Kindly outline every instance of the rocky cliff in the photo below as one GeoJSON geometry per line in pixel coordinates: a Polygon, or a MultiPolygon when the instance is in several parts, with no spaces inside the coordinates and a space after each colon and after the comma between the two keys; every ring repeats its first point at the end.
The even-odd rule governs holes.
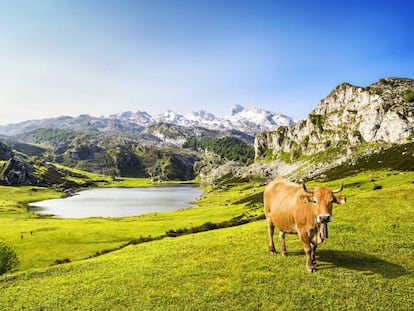
{"type": "Polygon", "coordinates": [[[12,158],[5,163],[0,164],[0,185],[27,185],[36,184],[38,180],[31,175],[33,172],[33,165],[29,163],[19,160],[12,158]]]}
{"type": "Polygon", "coordinates": [[[4,143],[0,141],[0,160],[7,160],[13,157],[14,154],[10,147],[4,143]]]}
{"type": "MultiPolygon", "coordinates": [[[[364,157],[372,160],[375,153],[382,152],[394,146],[406,146],[402,154],[397,155],[402,161],[404,169],[406,162],[414,161],[414,156],[411,152],[414,135],[414,80],[405,78],[386,78],[366,87],[359,87],[344,83],[338,86],[304,119],[291,126],[283,126],[274,131],[262,132],[256,136],[254,145],[256,164],[260,164],[265,168],[271,166],[269,179],[281,174],[286,175],[294,180],[321,177],[327,177],[329,171],[336,167],[352,167],[355,172],[359,158],[364,157]]],[[[390,168],[399,169],[398,165],[386,165],[390,168]]],[[[379,165],[383,160],[377,160],[379,165]]]]}
{"type": "Polygon", "coordinates": [[[256,159],[265,158],[277,158],[284,154],[286,159],[287,155],[293,161],[303,155],[313,155],[330,148],[336,148],[338,152],[342,152],[346,155],[352,153],[355,148],[364,143],[373,143],[396,144],[407,142],[414,134],[414,99],[412,95],[414,91],[414,80],[403,78],[386,78],[366,87],[359,87],[344,83],[336,87],[326,98],[321,101],[308,117],[292,126],[283,126],[274,131],[261,133],[256,136],[255,143],[256,159]]]}

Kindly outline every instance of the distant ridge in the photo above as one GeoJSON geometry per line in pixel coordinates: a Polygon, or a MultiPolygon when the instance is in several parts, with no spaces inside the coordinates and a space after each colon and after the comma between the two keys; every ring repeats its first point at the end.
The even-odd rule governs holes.
{"type": "Polygon", "coordinates": [[[185,115],[178,114],[173,111],[168,111],[154,117],[143,111],[127,111],[105,117],[95,117],[85,114],[80,115],[77,117],[63,116],[38,120],[30,120],[18,123],[5,125],[0,126],[0,134],[7,135],[17,135],[33,131],[40,128],[53,128],[70,129],[80,131],[92,131],[122,133],[140,133],[149,126],[158,123],[165,123],[187,127],[201,127],[209,129],[224,131],[231,130],[238,130],[249,134],[254,135],[261,131],[266,131],[273,130],[280,126],[293,125],[295,120],[280,113],[267,111],[256,107],[245,107],[235,104],[224,118],[218,118],[214,114],[204,111],[192,112],[185,115]]]}

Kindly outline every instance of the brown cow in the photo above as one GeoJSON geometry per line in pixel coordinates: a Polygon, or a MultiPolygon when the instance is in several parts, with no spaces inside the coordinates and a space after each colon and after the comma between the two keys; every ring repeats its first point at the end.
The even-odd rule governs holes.
{"type": "Polygon", "coordinates": [[[269,251],[275,254],[275,248],[273,238],[274,229],[275,227],[279,230],[280,246],[280,251],[283,256],[287,256],[285,241],[285,233],[298,234],[307,257],[306,266],[307,271],[312,272],[316,271],[316,267],[315,252],[317,247],[327,236],[327,223],[332,220],[332,203],[345,204],[346,198],[342,196],[335,196],[334,194],[343,190],[343,183],[340,189],[334,191],[323,187],[307,188],[305,184],[300,185],[286,181],[283,177],[278,177],[266,186],[264,193],[264,212],[267,221],[269,240],[269,251]]]}

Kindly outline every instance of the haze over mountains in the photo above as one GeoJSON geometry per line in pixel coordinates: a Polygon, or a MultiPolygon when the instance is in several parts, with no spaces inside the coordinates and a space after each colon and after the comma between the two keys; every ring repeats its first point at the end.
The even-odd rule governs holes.
{"type": "Polygon", "coordinates": [[[235,129],[253,135],[261,131],[273,130],[279,126],[284,125],[293,125],[295,120],[280,113],[267,111],[256,107],[245,107],[238,105],[234,105],[224,118],[220,118],[211,113],[204,111],[192,112],[186,115],[182,115],[178,114],[173,111],[168,111],[156,116],[152,116],[146,112],[140,111],[133,112],[129,111],[111,115],[108,117],[95,117],[84,114],[77,117],[63,116],[38,120],[30,120],[19,123],[4,125],[0,126],[0,134],[7,135],[16,135],[29,132],[41,128],[55,128],[94,131],[124,133],[139,133],[149,126],[158,123],[165,123],[187,127],[201,127],[214,130],[226,131],[235,129]]]}

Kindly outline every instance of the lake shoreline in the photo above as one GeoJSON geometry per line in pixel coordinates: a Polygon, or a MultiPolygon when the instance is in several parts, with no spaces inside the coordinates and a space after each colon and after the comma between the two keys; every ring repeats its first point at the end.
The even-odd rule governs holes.
{"type": "Polygon", "coordinates": [[[154,212],[163,212],[177,210],[185,208],[191,208],[195,205],[193,202],[197,201],[202,195],[204,191],[199,188],[199,184],[193,183],[183,184],[169,183],[167,184],[142,187],[101,187],[80,191],[73,194],[62,198],[37,201],[28,203],[27,206],[29,212],[41,217],[54,218],[64,218],[68,219],[73,218],[87,218],[94,217],[109,218],[132,217],[154,212]],[[181,188],[181,192],[176,190],[181,188]]]}

